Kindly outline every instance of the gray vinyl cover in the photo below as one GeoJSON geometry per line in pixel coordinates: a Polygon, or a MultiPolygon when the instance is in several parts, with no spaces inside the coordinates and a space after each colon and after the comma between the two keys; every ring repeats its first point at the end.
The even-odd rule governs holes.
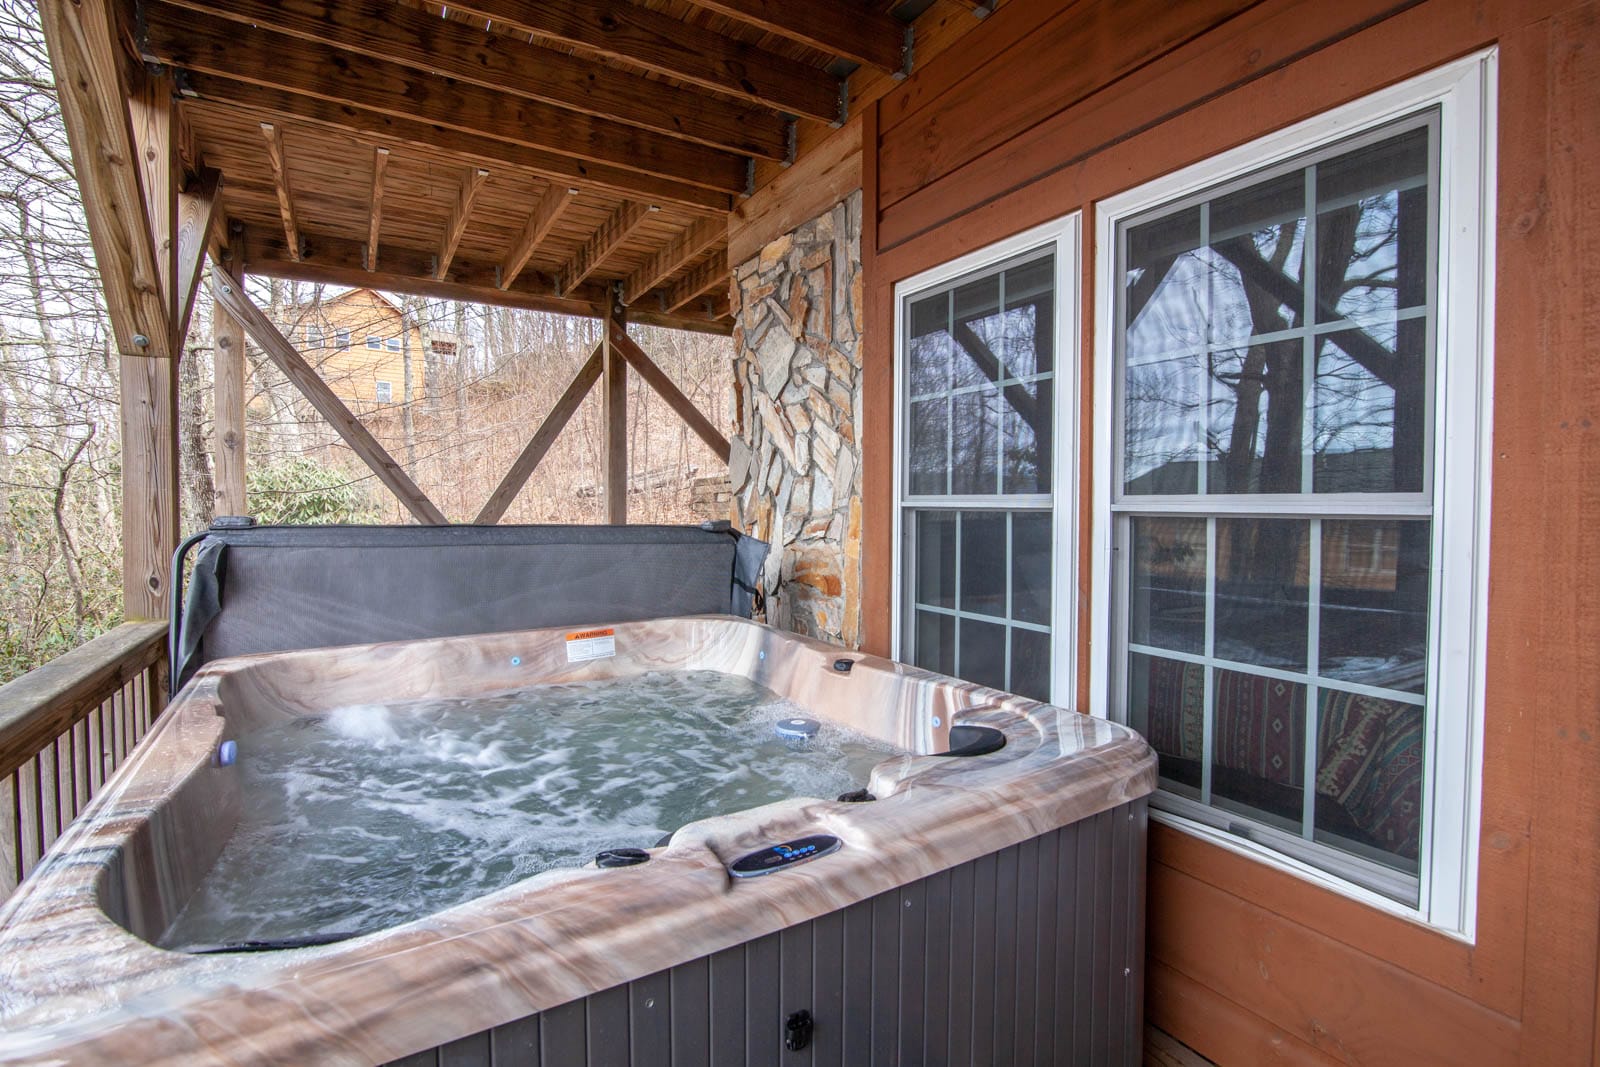
{"type": "Polygon", "coordinates": [[[723,523],[700,526],[375,526],[261,527],[207,531],[194,545],[195,567],[181,619],[174,628],[174,689],[207,660],[242,654],[707,613],[750,615],[753,584],[767,546],[732,531],[723,523]]]}

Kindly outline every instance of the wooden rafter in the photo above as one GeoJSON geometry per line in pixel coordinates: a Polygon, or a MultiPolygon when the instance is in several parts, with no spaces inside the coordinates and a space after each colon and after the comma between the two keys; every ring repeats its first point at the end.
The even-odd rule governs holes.
{"type": "Polygon", "coordinates": [[[580,190],[573,186],[551,185],[544,193],[518,238],[509,250],[500,268],[498,286],[503,292],[514,283],[532,256],[573,201],[580,190]]]}
{"type": "Polygon", "coordinates": [[[291,258],[298,260],[300,256],[300,232],[293,206],[281,129],[275,123],[261,122],[260,127],[265,139],[286,242],[291,258]]]}
{"type": "MultiPolygon", "coordinates": [[[[379,269],[368,273],[364,264],[364,243],[348,239],[315,234],[305,236],[302,259],[291,260],[277,230],[243,226],[234,241],[239,266],[253,274],[317,283],[356,287],[372,286],[388,291],[594,318],[604,314],[610,295],[607,287],[587,283],[574,292],[558,295],[551,282],[525,270],[514,285],[503,290],[497,284],[497,264],[465,260],[458,255],[447,278],[439,282],[432,277],[434,252],[386,243],[379,269]]],[[[674,315],[658,309],[651,300],[634,309],[631,316],[637,323],[725,335],[731,331],[728,323],[709,321],[698,315],[674,315]]]]}
{"type": "Polygon", "coordinates": [[[725,192],[739,192],[746,185],[746,165],[741,156],[430,73],[421,72],[392,61],[375,59],[158,2],[145,4],[148,52],[158,60],[185,69],[326,100],[344,106],[429,122],[462,131],[541,148],[580,159],[668,177],[684,183],[725,192]]]}
{"type": "Polygon", "coordinates": [[[673,204],[700,214],[726,215],[733,200],[728,194],[652,175],[582,160],[522,144],[455,130],[421,120],[343,106],[331,101],[192,72],[187,76],[187,87],[198,95],[186,107],[223,111],[229,121],[238,122],[238,107],[270,118],[288,117],[361,137],[381,139],[392,144],[405,144],[435,155],[442,153],[491,166],[517,168],[550,180],[673,204]]]}
{"type": "Polygon", "coordinates": [[[689,0],[696,6],[719,13],[793,41],[888,72],[902,69],[906,26],[879,9],[846,0],[689,0]]]}
{"type": "Polygon", "coordinates": [[[178,195],[178,280],[176,294],[178,305],[174,333],[179,345],[187,335],[216,216],[220,209],[222,178],[220,172],[213,168],[205,168],[189,188],[178,195]]]}
{"type": "Polygon", "coordinates": [[[624,201],[559,272],[559,286],[562,293],[571,292],[584,282],[643,222],[654,208],[644,202],[624,201]]]}
{"type": "Polygon", "coordinates": [[[629,306],[727,235],[727,224],[723,219],[707,218],[691,225],[670,244],[657,253],[625,280],[622,301],[629,306]]]}
{"type": "Polygon", "coordinates": [[[623,0],[542,0],[537,4],[519,0],[467,0],[449,5],[453,11],[475,14],[499,25],[608,57],[686,82],[760,103],[776,110],[823,121],[836,121],[840,110],[838,81],[827,73],[763,49],[740,42],[623,0]]]}
{"type": "Polygon", "coordinates": [[[782,160],[786,146],[785,123],[777,113],[595,64],[574,56],[384,0],[304,0],[288,5],[273,0],[231,0],[223,6],[208,0],[173,0],[177,4],[379,59],[389,60],[497,90],[743,154],[782,160]]]}
{"type": "Polygon", "coordinates": [[[384,185],[384,178],[391,150],[378,145],[374,151],[370,199],[369,234],[365,257],[366,270],[376,271],[378,262],[384,185]]]}
{"type": "Polygon", "coordinates": [[[602,346],[597,346],[576,374],[474,519],[475,524],[494,524],[500,520],[601,375],[603,360],[602,346]]]}
{"type": "Polygon", "coordinates": [[[129,93],[122,74],[122,58],[115,31],[113,5],[107,0],[41,0],[38,10],[59,93],[60,104],[97,266],[101,275],[116,344],[123,355],[170,356],[170,322],[146,214],[128,103],[129,93]]]}
{"type": "Polygon", "coordinates": [[[691,271],[671,287],[664,297],[664,311],[676,312],[719,285],[726,286],[729,278],[729,267],[726,253],[719,251],[691,271]]]}
{"type": "Polygon", "coordinates": [[[434,273],[435,280],[442,280],[447,276],[451,262],[470,218],[472,206],[489,172],[480,168],[474,168],[465,175],[442,238],[434,273]]]}
{"type": "Polygon", "coordinates": [[[436,525],[448,525],[448,520],[305,360],[283,334],[245,294],[240,284],[227,271],[212,265],[216,282],[214,294],[219,305],[240,322],[250,337],[340,435],[357,455],[421,523],[436,525]]]}
{"type": "Polygon", "coordinates": [[[730,456],[730,444],[711,422],[627,333],[625,327],[613,320],[609,323],[611,342],[623,357],[708,447],[726,464],[730,456]]]}

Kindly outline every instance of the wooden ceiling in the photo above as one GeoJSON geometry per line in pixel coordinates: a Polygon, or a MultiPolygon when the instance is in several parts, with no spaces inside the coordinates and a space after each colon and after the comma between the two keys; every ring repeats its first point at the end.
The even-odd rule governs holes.
{"type": "MultiPolygon", "coordinates": [[[[885,82],[910,68],[916,16],[930,14],[926,0],[474,0],[449,5],[390,0],[128,0],[125,31],[133,53],[175,72],[186,168],[222,172],[221,242],[235,267],[255,273],[600,315],[617,291],[635,321],[719,331],[729,330],[726,244],[728,211],[850,116],[850,92],[866,77],[885,82]]],[[[967,19],[988,9],[965,0],[967,19]]]]}

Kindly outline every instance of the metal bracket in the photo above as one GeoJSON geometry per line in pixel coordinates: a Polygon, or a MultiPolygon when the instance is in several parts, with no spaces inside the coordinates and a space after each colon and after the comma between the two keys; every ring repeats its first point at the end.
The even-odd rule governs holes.
{"type": "Polygon", "coordinates": [[[902,49],[902,67],[891,75],[893,80],[900,81],[909,76],[913,69],[915,50],[915,30],[914,25],[908,24],[905,28],[902,49]]]}
{"type": "Polygon", "coordinates": [[[746,157],[746,182],[744,190],[740,193],[741,198],[747,198],[753,195],[755,190],[755,162],[754,157],[746,157]]]}
{"type": "Polygon", "coordinates": [[[787,169],[793,165],[797,157],[797,123],[793,118],[786,122],[786,154],[780,165],[787,169]]]}
{"type": "Polygon", "coordinates": [[[829,124],[833,128],[839,128],[849,120],[849,106],[850,102],[848,77],[838,79],[838,111],[836,120],[829,124]]]}

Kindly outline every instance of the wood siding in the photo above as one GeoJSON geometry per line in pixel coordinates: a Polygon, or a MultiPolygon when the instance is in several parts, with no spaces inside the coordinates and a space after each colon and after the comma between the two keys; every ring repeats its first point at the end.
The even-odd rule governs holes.
{"type": "MultiPolygon", "coordinates": [[[[1015,0],[863,115],[864,264],[869,283],[865,358],[865,634],[868,651],[891,652],[894,283],[1073,210],[1084,212],[1083,307],[1094,307],[1094,202],[1490,45],[1499,45],[1496,304],[1490,604],[1477,926],[1473,944],[1379,911],[1164,826],[1151,832],[1149,1021],[1220,1063],[1595,1063],[1600,932],[1600,777],[1597,766],[1600,617],[1590,593],[1600,576],[1600,498],[1586,485],[1600,464],[1600,297],[1600,3],[1355,0],[1335,5],[1306,0],[1202,0],[1179,6],[1136,0],[1015,0]]],[[[1080,522],[1087,529],[1092,473],[1093,316],[1084,315],[1080,522]]],[[[1078,704],[1087,704],[1089,658],[1102,653],[1088,615],[1088,537],[1082,538],[1078,704]]]]}

